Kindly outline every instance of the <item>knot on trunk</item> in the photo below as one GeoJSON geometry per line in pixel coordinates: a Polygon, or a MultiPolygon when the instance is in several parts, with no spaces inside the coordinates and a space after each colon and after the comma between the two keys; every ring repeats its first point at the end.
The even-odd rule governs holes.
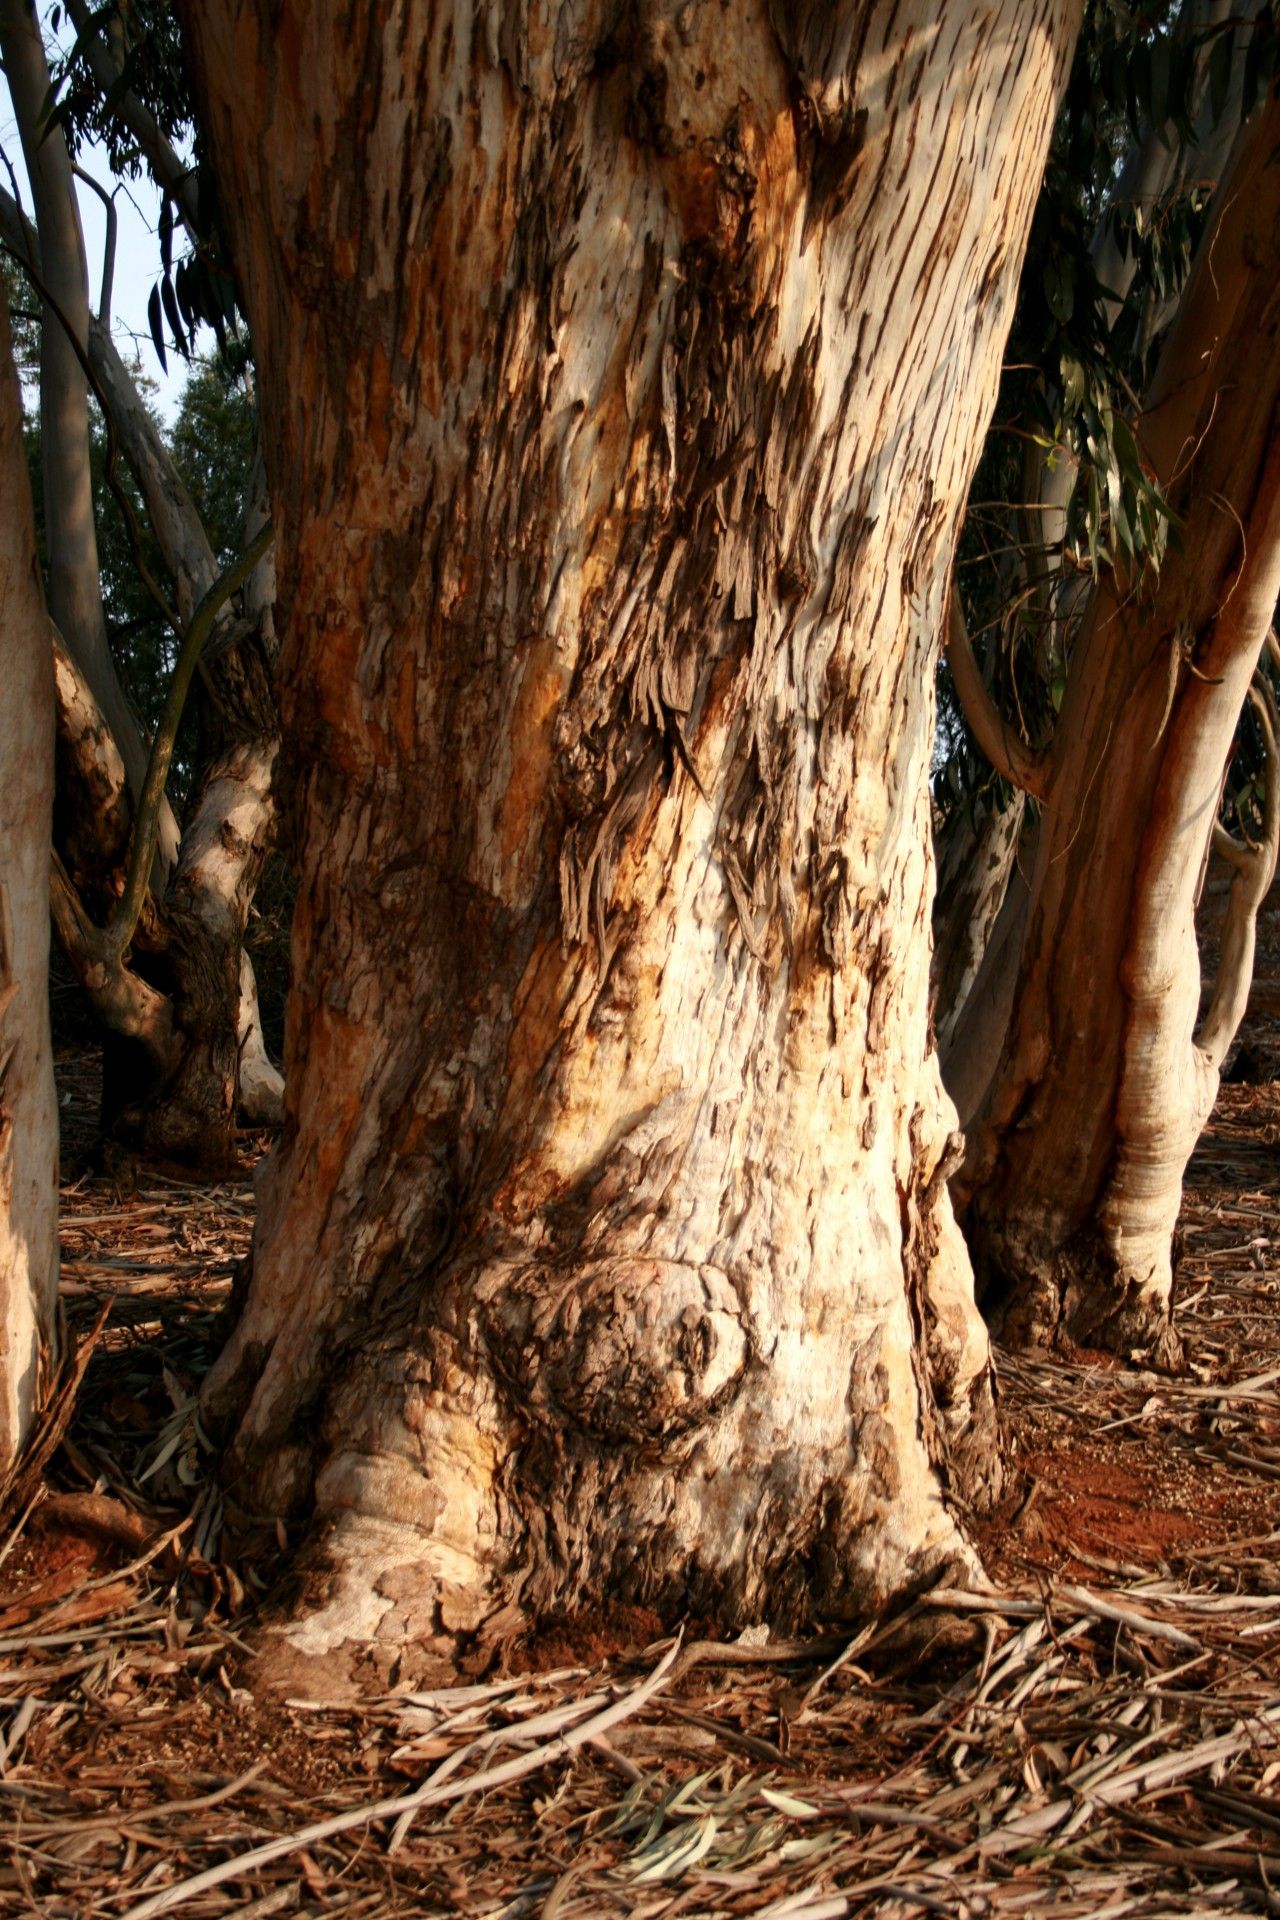
{"type": "Polygon", "coordinates": [[[649,1258],[623,1258],[580,1265],[562,1278],[542,1267],[525,1269],[494,1304],[485,1331],[505,1370],[527,1390],[531,1408],[557,1412],[585,1432],[619,1446],[654,1443],[706,1422],[736,1393],[754,1347],[746,1311],[725,1274],[718,1269],[649,1258]]]}

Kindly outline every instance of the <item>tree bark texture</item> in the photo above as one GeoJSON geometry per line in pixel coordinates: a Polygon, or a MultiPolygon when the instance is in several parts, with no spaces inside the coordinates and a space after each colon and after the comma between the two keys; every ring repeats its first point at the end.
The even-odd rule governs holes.
{"type": "Polygon", "coordinates": [[[88,684],[55,633],[53,637],[58,784],[54,818],[53,918],[62,946],[104,1030],[103,1126],[147,1149],[217,1173],[233,1162],[236,1108],[243,1093],[253,1121],[277,1121],[283,1084],[266,1056],[256,1012],[256,990],[243,944],[249,909],[275,825],[274,778],[279,749],[267,649],[257,623],[209,671],[218,722],[206,728],[209,757],[162,905],[148,895],[127,957],[104,936],[123,889],[132,818],[124,763],[88,684]]]}
{"type": "MultiPolygon", "coordinates": [[[[269,738],[234,745],[208,767],[192,816],[183,834],[177,866],[166,893],[164,915],[166,934],[165,968],[171,987],[174,1023],[181,1054],[175,1071],[131,1123],[149,1150],[218,1172],[234,1163],[234,1133],[240,1076],[243,945],[249,910],[274,828],[273,781],[279,742],[269,738]]],[[[262,1066],[259,1062],[255,1094],[261,1095],[262,1066]]]]}
{"type": "Polygon", "coordinates": [[[1178,1359],[1170,1318],[1172,1241],[1185,1165],[1215,1097],[1224,1046],[1220,1018],[1195,1038],[1200,979],[1193,913],[1228,750],[1280,589],[1280,171],[1269,163],[1280,136],[1280,109],[1271,104],[1245,129],[1158,371],[1142,422],[1141,446],[1184,525],[1157,581],[1105,580],[1076,651],[1057,729],[1011,1021],[958,1190],[979,1273],[1009,1334],[1039,1341],[1057,1335],[1178,1359]]]}
{"type": "Polygon", "coordinates": [[[240,957],[240,987],[236,1026],[238,1062],[237,1091],[237,1110],[248,1125],[276,1127],[283,1123],[284,1078],[269,1056],[261,1018],[256,977],[248,951],[242,945],[240,957]]]}
{"type": "Polygon", "coordinates": [[[54,741],[52,661],[24,452],[18,379],[12,358],[7,308],[0,302],[0,558],[0,650],[4,659],[5,695],[0,704],[0,1482],[13,1466],[50,1378],[57,1292],[58,1125],[48,1007],[49,906],[48,869],[53,799],[54,741]]]}
{"type": "Polygon", "coordinates": [[[315,1512],[303,1649],[471,1630],[511,1605],[535,1613],[612,1593],[739,1620],[859,1613],[971,1560],[943,1496],[948,1482],[977,1497],[997,1479],[988,1352],[945,1188],[952,1118],[928,1039],[931,691],[956,527],[991,408],[1026,232],[1077,19],[1072,4],[535,4],[518,15],[460,5],[275,8],[229,0],[184,10],[259,364],[281,583],[283,734],[292,758],[299,869],[283,1144],[264,1185],[250,1301],[206,1398],[237,1425],[227,1472],[244,1505],[266,1515],[315,1512]]]}

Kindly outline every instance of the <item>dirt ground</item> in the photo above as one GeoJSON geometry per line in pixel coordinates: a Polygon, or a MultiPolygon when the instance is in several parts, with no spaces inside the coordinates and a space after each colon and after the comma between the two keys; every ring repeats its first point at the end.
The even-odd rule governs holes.
{"type": "MultiPolygon", "coordinates": [[[[228,1556],[211,1451],[192,1396],[218,1340],[253,1221],[251,1169],[263,1143],[247,1137],[237,1180],[197,1187],[160,1168],[102,1164],[94,1142],[95,1061],[80,1047],[59,1062],[64,1121],[63,1304],[86,1365],[69,1420],[0,1532],[0,1916],[311,1915],[653,1916],[1044,1915],[1280,1913],[1280,1031],[1260,1019],[1247,1025],[1241,1079],[1226,1085],[1189,1174],[1177,1309],[1192,1365],[1176,1380],[1098,1353],[998,1355],[1014,1486],[1000,1514],[974,1527],[994,1588],[988,1595],[933,1595],[872,1630],[803,1643],[667,1641],[641,1612],[551,1626],[488,1669],[341,1705],[271,1695],[256,1684],[251,1644],[287,1539],[240,1563],[228,1556]]],[[[1270,916],[1264,967],[1280,979],[1280,925],[1270,916]]]]}

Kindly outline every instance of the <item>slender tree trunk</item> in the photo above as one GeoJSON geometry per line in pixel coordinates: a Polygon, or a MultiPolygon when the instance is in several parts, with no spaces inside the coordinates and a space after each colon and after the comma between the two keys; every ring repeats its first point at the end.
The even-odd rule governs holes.
{"type": "MultiPolygon", "coordinates": [[[[940,855],[939,895],[934,914],[936,1016],[944,1079],[966,1126],[992,1079],[1013,1001],[1026,903],[1026,885],[1017,886],[1006,908],[1004,887],[1033,864],[1030,845],[1017,850],[1012,815],[987,812],[979,834],[956,822],[940,855]],[[999,933],[999,946],[988,955],[988,942],[999,933]]],[[[1239,130],[1246,34],[1236,33],[1228,92],[1216,117],[1209,81],[1209,48],[1201,48],[1192,104],[1196,140],[1168,139],[1166,127],[1152,128],[1129,149],[1094,237],[1092,251],[1097,280],[1115,296],[1104,304],[1109,326],[1115,325],[1138,269],[1138,252],[1127,246],[1113,212],[1141,205],[1152,219],[1165,197],[1197,180],[1217,181],[1239,130]]],[[[1010,596],[1035,613],[1037,671],[1046,685],[1070,657],[1072,639],[1087,616],[1092,586],[1085,572],[1064,572],[1063,558],[1070,504],[1078,479],[1075,461],[1043,446],[1033,434],[1025,443],[1024,504],[1013,516],[1011,542],[1017,556],[1010,596]]],[[[957,691],[978,746],[1008,780],[1036,793],[1036,761],[1048,755],[1029,754],[978,686],[977,703],[957,676],[957,691]]],[[[1232,0],[1183,0],[1173,31],[1185,44],[1240,15],[1232,0]]],[[[964,650],[970,675],[978,675],[966,637],[964,650]]]]}
{"type": "Polygon", "coordinates": [[[859,1612],[970,1562],[943,1490],[979,1497],[998,1480],[987,1348],[945,1190],[952,1116],[927,1039],[931,687],[957,522],[989,415],[1025,236],[1076,22],[1072,4],[759,6],[536,4],[516,20],[458,7],[273,9],[226,0],[184,10],[261,369],[283,603],[282,701],[300,831],[284,1143],[264,1187],[250,1302],[206,1398],[236,1425],[229,1484],[260,1514],[316,1514],[303,1649],[469,1631],[506,1607],[559,1608],[610,1591],[738,1620],[859,1612]]]}
{"type": "Polygon", "coordinates": [[[1039,823],[1025,824],[1005,871],[1007,878],[993,918],[994,887],[982,903],[983,918],[989,928],[979,961],[957,1015],[940,1037],[939,1048],[944,1083],[955,1105],[960,1126],[967,1129],[980,1108],[1000,1059],[1015,999],[1026,927],[1030,877],[1035,868],[1039,823]]]}
{"type": "MultiPolygon", "coordinates": [[[[102,605],[90,466],[88,385],[79,354],[88,350],[90,324],[85,253],[71,164],[61,128],[46,129],[41,117],[51,82],[40,29],[30,0],[0,0],[0,44],[32,191],[40,248],[39,272],[46,292],[41,349],[41,420],[49,610],[57,628],[81,668],[121,750],[135,799],[145,774],[146,748],[138,723],[123,694],[110,653],[102,605]]],[[[177,851],[177,826],[167,804],[159,844],[160,863],[167,870],[177,851]]]]}
{"type": "Polygon", "coordinates": [[[5,693],[0,705],[0,1483],[14,1463],[51,1374],[57,1289],[58,1127],[48,1009],[49,908],[48,871],[53,793],[53,691],[49,630],[42,592],[24,450],[18,381],[12,358],[7,308],[0,302],[0,605],[0,641],[5,667],[5,693]]]}
{"type": "MultiPolygon", "coordinates": [[[[1200,979],[1193,910],[1229,747],[1280,589],[1280,170],[1270,163],[1280,136],[1280,109],[1270,104],[1245,131],[1149,398],[1142,445],[1185,526],[1156,583],[1105,582],[1077,651],[1059,724],[1034,874],[1013,1017],[960,1188],[979,1272],[1009,1333],[1040,1341],[1064,1330],[1075,1339],[1178,1358],[1170,1317],[1172,1237],[1186,1162],[1216,1094],[1219,1068],[1238,1015],[1234,980],[1224,978],[1212,1018],[1195,1038],[1200,979]]],[[[1252,946],[1251,939],[1233,945],[1235,972],[1252,946]]]]}
{"type": "MultiPolygon", "coordinates": [[[[138,1130],[147,1148],[216,1171],[232,1164],[245,1046],[252,1048],[249,1096],[261,1117],[278,1118],[281,1084],[254,1033],[253,1013],[244,1021],[244,943],[248,914],[276,826],[275,780],[280,744],[275,692],[274,568],[268,556],[247,583],[243,619],[226,618],[201,666],[202,774],[165,900],[166,963],[183,1050],[180,1067],[139,1118],[138,1130]]],[[[265,492],[246,515],[246,546],[266,521],[265,492]]],[[[194,584],[201,595],[212,582],[207,581],[198,567],[194,584]]]]}
{"type": "Polygon", "coordinates": [[[935,1028],[945,1076],[947,1052],[955,1036],[999,918],[1019,851],[1025,813],[1025,796],[1016,790],[1002,806],[994,792],[981,796],[971,809],[958,807],[938,845],[938,888],[933,911],[934,955],[932,974],[935,1008],[935,1028]]]}
{"type": "Polygon", "coordinates": [[[218,757],[208,769],[181,844],[179,862],[166,897],[167,965],[182,1056],[176,1070],[133,1122],[148,1149],[214,1171],[224,1171],[234,1163],[234,1132],[240,1061],[243,945],[249,910],[273,829],[272,787],[279,742],[271,739],[239,744],[218,757]]]}

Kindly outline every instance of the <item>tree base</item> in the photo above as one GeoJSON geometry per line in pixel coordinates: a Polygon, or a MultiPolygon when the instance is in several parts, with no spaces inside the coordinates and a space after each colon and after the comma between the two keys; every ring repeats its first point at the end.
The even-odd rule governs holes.
{"type": "Polygon", "coordinates": [[[997,1255],[985,1244],[979,1264],[979,1301],[993,1336],[1010,1349],[1038,1348],[1061,1352],[1068,1348],[1100,1349],[1154,1370],[1175,1374],[1186,1370],[1183,1342],[1173,1326],[1170,1274],[1126,1271],[1097,1237],[1053,1253],[1034,1254],[1002,1245],[997,1255]]]}
{"type": "Polygon", "coordinates": [[[243,1424],[225,1475],[240,1501],[261,1515],[312,1513],[291,1596],[295,1622],[282,1631],[293,1656],[322,1660],[364,1649],[452,1658],[473,1656],[542,1622],[616,1604],[643,1608],[667,1628],[692,1617],[726,1633],[763,1622],[782,1632],[872,1618],[936,1585],[969,1586],[984,1576],[944,1494],[980,1511],[999,1495],[1002,1482],[993,1384],[979,1322],[976,1375],[963,1375],[958,1341],[943,1396],[933,1392],[948,1329],[941,1299],[930,1300],[936,1366],[918,1369],[908,1326],[868,1329],[864,1345],[819,1323],[782,1325],[765,1335],[720,1271],[673,1262],[618,1260],[575,1272],[570,1286],[550,1287],[545,1269],[490,1271],[436,1298],[429,1326],[365,1336],[344,1354],[345,1377],[327,1394],[322,1414],[249,1440],[243,1424]],[[316,1441],[323,1461],[310,1482],[316,1441]]]}

